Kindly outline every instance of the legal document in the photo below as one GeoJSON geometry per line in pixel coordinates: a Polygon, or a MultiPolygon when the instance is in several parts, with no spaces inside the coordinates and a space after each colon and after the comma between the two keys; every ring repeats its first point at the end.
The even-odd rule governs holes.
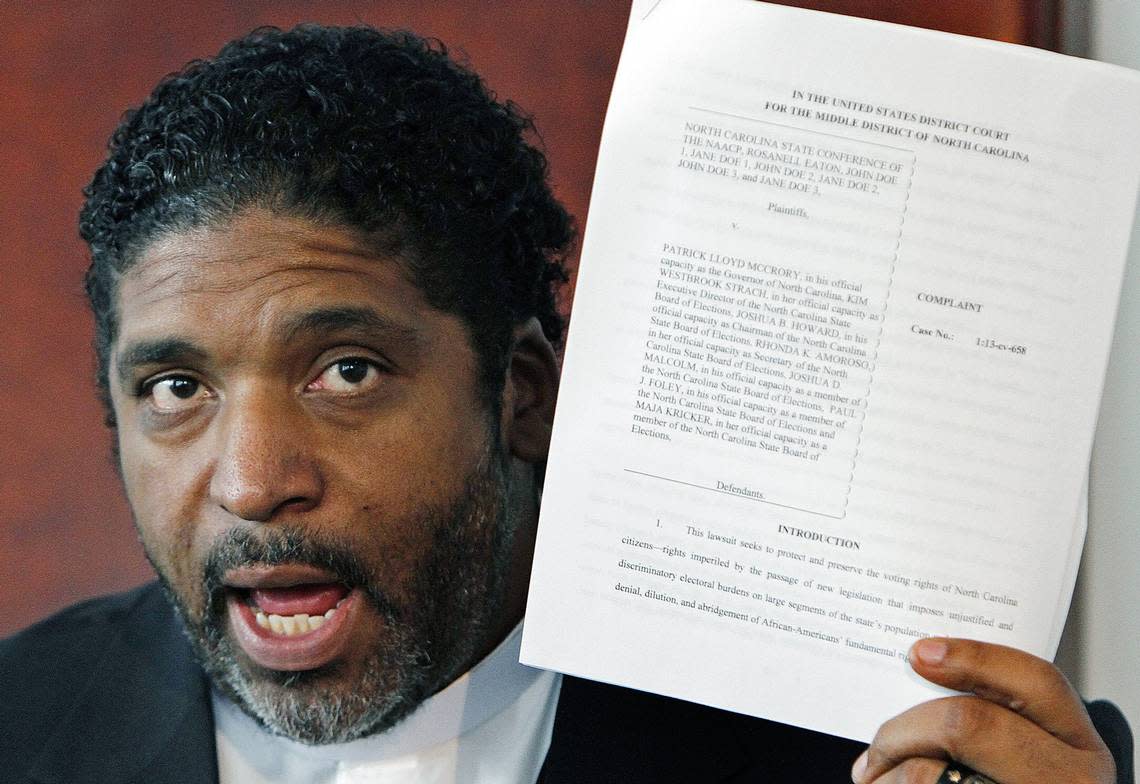
{"type": "Polygon", "coordinates": [[[1053,657],[1068,607],[1084,534],[1084,485],[1140,172],[1140,74],[1019,46],[741,0],[642,0],[635,2],[605,124],[577,284],[542,508],[521,661],[865,741],[886,718],[944,691],[911,673],[904,659],[914,639],[937,634],[982,639],[1053,657]]]}

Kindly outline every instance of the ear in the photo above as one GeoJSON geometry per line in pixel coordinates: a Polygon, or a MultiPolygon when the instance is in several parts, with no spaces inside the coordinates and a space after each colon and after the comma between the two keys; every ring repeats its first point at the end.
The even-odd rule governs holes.
{"type": "Polygon", "coordinates": [[[501,430],[505,444],[513,456],[532,464],[545,462],[548,453],[560,372],[557,356],[537,319],[532,317],[514,330],[512,346],[504,385],[501,430]]]}

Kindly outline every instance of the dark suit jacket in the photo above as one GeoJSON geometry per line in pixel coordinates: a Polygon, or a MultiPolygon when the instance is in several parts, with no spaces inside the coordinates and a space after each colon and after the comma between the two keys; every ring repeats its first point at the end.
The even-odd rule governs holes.
{"type": "MultiPolygon", "coordinates": [[[[0,643],[0,782],[111,784],[210,784],[217,780],[209,690],[166,601],[154,584],[122,595],[83,603],[0,643]]],[[[564,678],[551,745],[540,780],[543,784],[757,782],[845,782],[861,744],[658,696],[568,677],[564,678]]],[[[1132,784],[1131,736],[1120,712],[1107,703],[1093,703],[1089,708],[1116,757],[1121,781],[1132,784]]]]}

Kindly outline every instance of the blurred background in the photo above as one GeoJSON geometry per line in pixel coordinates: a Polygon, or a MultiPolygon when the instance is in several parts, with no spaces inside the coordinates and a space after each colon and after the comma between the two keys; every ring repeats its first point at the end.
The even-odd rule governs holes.
{"type": "MultiPolygon", "coordinates": [[[[513,100],[534,116],[549,155],[555,191],[585,227],[597,143],[625,28],[629,1],[537,3],[514,0],[425,3],[415,0],[350,0],[163,3],[152,0],[92,0],[88,2],[0,3],[0,95],[5,103],[0,116],[0,515],[0,637],[79,599],[138,585],[152,576],[137,543],[110,459],[110,439],[95,397],[91,326],[81,285],[87,257],[75,226],[83,187],[102,158],[107,138],[123,110],[140,102],[159,78],[258,25],[290,26],[303,21],[405,28],[440,39],[470,62],[500,97],[513,100]]],[[[1087,697],[1111,696],[1140,727],[1140,623],[1135,612],[1140,591],[1140,530],[1134,505],[1140,474],[1140,232],[1135,232],[1091,472],[1090,531],[1082,571],[1059,662],[1087,697]]],[[[1140,68],[1140,4],[1130,0],[800,0],[786,3],[1042,47],[1140,68]]]]}

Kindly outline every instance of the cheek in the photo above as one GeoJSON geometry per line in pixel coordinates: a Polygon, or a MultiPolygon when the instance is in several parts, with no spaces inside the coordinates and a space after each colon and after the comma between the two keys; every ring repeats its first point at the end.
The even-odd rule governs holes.
{"type": "Polygon", "coordinates": [[[356,486],[366,490],[361,494],[365,505],[408,510],[455,500],[464,491],[467,479],[490,455],[490,438],[487,417],[470,401],[459,402],[444,394],[424,395],[416,409],[395,420],[378,420],[353,439],[352,458],[338,461],[347,476],[352,477],[356,486]]]}
{"type": "Polygon", "coordinates": [[[323,518],[347,526],[338,533],[355,543],[377,576],[383,575],[389,589],[401,591],[412,583],[421,564],[432,555],[440,524],[453,525],[451,515],[457,504],[468,501],[469,479],[486,470],[486,461],[491,459],[486,426],[453,422],[432,427],[385,428],[359,441],[367,447],[339,453],[335,468],[329,474],[329,496],[326,500],[330,506],[345,509],[351,504],[350,514],[323,518]]]}
{"type": "Polygon", "coordinates": [[[134,442],[129,438],[120,438],[119,446],[121,471],[127,498],[142,543],[150,559],[168,581],[185,596],[201,582],[201,560],[197,554],[197,541],[202,532],[195,527],[197,502],[196,483],[191,472],[180,470],[179,461],[145,448],[144,444],[134,442]]]}

